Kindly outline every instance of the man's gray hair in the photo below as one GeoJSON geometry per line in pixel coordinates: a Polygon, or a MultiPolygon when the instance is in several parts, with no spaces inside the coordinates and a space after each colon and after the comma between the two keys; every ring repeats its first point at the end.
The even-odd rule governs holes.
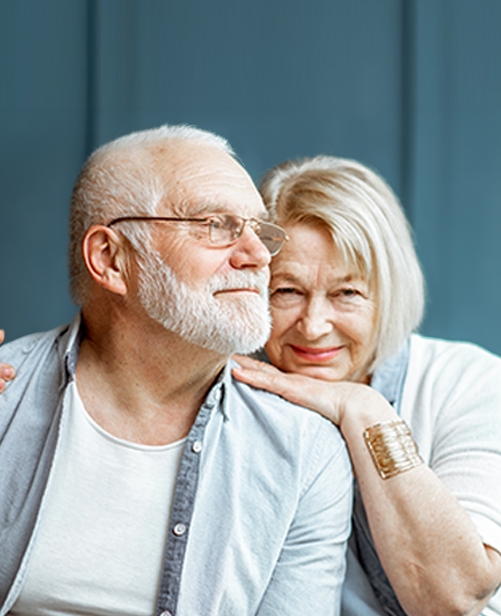
{"type": "Polygon", "coordinates": [[[362,276],[369,284],[375,295],[377,312],[375,335],[375,352],[370,372],[396,351],[421,322],[424,308],[424,280],[412,240],[410,227],[395,194],[380,176],[356,161],[326,156],[285,162],[271,169],[263,179],[260,190],[272,220],[280,224],[307,223],[320,224],[329,231],[346,264],[362,276]]]}
{"type": "MultiPolygon", "coordinates": [[[[87,296],[91,280],[82,258],[81,245],[84,236],[89,227],[95,224],[107,224],[113,219],[121,216],[154,215],[160,202],[166,197],[166,188],[159,174],[156,163],[163,144],[177,140],[192,140],[216,147],[233,156],[233,151],[225,139],[214,134],[188,125],[165,125],[158,128],[133,133],[119,138],[102,146],[91,154],[81,171],[73,189],[69,225],[69,259],[70,289],[73,300],[78,304],[83,303],[87,296]]],[[[148,231],[141,225],[125,222],[120,228],[134,248],[138,249],[148,238],[148,231]]]]}

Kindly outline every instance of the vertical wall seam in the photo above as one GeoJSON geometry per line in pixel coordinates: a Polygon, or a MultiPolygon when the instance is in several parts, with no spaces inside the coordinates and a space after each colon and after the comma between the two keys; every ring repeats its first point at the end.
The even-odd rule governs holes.
{"type": "Polygon", "coordinates": [[[415,0],[401,0],[401,150],[400,154],[401,158],[400,167],[401,171],[402,203],[412,226],[414,217],[414,167],[415,159],[414,155],[415,139],[416,71],[416,51],[415,46],[417,38],[415,32],[417,26],[415,4],[415,0]]]}
{"type": "Polygon", "coordinates": [[[96,147],[97,102],[98,74],[98,48],[97,15],[97,0],[86,0],[86,81],[85,88],[86,92],[85,113],[85,120],[84,161],[96,147]]]}

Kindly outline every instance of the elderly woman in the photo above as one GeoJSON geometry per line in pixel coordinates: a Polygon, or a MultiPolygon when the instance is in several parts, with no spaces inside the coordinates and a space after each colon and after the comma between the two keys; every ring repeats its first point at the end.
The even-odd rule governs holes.
{"type": "Polygon", "coordinates": [[[379,176],[356,162],[326,156],[276,166],[264,179],[262,193],[274,221],[286,228],[290,239],[272,264],[270,298],[274,327],[265,351],[272,366],[240,357],[241,368],[234,371],[238,378],[320,412],[339,426],[349,448],[357,484],[343,611],[343,615],[501,615],[501,554],[501,360],[474,345],[430,339],[412,333],[420,323],[423,309],[423,280],[406,219],[392,191],[379,176]]]}

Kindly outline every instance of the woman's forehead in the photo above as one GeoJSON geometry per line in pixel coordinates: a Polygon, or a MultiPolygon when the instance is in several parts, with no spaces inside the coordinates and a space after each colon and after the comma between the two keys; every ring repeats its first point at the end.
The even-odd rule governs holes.
{"type": "Polygon", "coordinates": [[[290,238],[281,251],[272,261],[271,266],[272,274],[290,275],[298,275],[300,271],[306,272],[313,269],[322,269],[324,274],[332,278],[367,279],[367,266],[354,249],[351,249],[342,242],[336,242],[331,231],[326,226],[319,223],[302,223],[285,224],[284,226],[290,238]]]}

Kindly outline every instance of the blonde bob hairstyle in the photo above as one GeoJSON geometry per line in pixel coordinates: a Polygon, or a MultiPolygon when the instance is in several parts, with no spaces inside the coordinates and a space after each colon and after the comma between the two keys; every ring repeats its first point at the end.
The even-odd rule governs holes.
{"type": "MultiPolygon", "coordinates": [[[[108,224],[112,219],[124,216],[154,215],[159,204],[167,198],[165,184],[158,163],[162,158],[164,147],[176,140],[193,140],[216,147],[233,156],[233,151],[225,139],[214,134],[188,125],[164,125],[157,128],[129,134],[104,145],[91,154],[78,176],[72,194],[69,225],[69,267],[71,296],[76,304],[84,303],[89,293],[91,281],[81,254],[81,244],[87,229],[94,224],[108,224]]],[[[149,230],[144,226],[128,222],[122,224],[120,230],[134,248],[139,251],[149,239],[149,230]]]]}
{"type": "Polygon", "coordinates": [[[285,226],[297,223],[319,224],[329,231],[347,266],[363,277],[375,295],[377,312],[375,332],[375,351],[370,373],[397,350],[421,322],[424,308],[424,280],[414,247],[408,222],[394,193],[380,176],[356,161],[326,156],[320,156],[296,161],[288,161],[273,168],[263,178],[260,188],[265,204],[273,221],[285,226]]]}

